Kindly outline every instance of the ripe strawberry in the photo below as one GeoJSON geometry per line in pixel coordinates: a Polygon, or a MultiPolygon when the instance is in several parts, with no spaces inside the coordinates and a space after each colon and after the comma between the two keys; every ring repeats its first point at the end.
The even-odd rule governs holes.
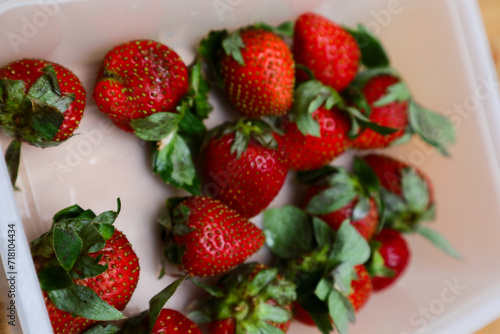
{"type": "Polygon", "coordinates": [[[291,310],[292,304],[296,297],[295,285],[279,276],[277,269],[270,269],[261,264],[253,263],[248,263],[241,265],[220,279],[217,285],[208,289],[212,296],[202,303],[200,313],[211,320],[209,326],[211,334],[221,334],[254,333],[259,330],[269,332],[276,332],[276,327],[286,334],[292,318],[291,310]]]}
{"type": "Polygon", "coordinates": [[[40,59],[22,59],[0,68],[0,129],[14,139],[7,150],[6,156],[12,183],[15,184],[19,164],[21,143],[23,141],[42,148],[56,146],[70,137],[78,126],[83,115],[86,100],[85,91],[79,79],[70,71],[61,65],[40,59]]]}
{"type": "MultiPolygon", "coordinates": [[[[355,77],[358,71],[361,53],[357,43],[353,36],[335,23],[318,14],[310,13],[300,15],[295,24],[295,29],[292,49],[294,58],[297,64],[303,65],[310,69],[316,78],[324,84],[332,87],[338,91],[345,89],[355,77]]],[[[303,70],[297,69],[297,78],[301,81],[309,79],[307,75],[303,70]]]]}
{"type": "Polygon", "coordinates": [[[168,244],[164,254],[172,263],[177,265],[188,274],[201,277],[214,275],[228,271],[245,260],[262,247],[265,240],[263,232],[234,210],[218,200],[207,197],[196,196],[185,198],[173,198],[168,200],[165,212],[159,221],[163,228],[164,238],[168,244]]]}
{"type": "Polygon", "coordinates": [[[367,265],[372,277],[372,283],[374,291],[379,291],[384,289],[393,284],[402,274],[408,266],[410,257],[410,250],[405,240],[399,232],[385,227],[374,239],[372,246],[372,256],[367,265]]]}
{"type": "Polygon", "coordinates": [[[359,136],[354,139],[352,143],[353,147],[360,149],[369,149],[384,148],[388,146],[396,140],[404,135],[408,124],[408,110],[410,95],[405,93],[400,96],[394,93],[394,88],[402,85],[400,79],[389,75],[380,75],[372,78],[366,83],[362,90],[367,102],[371,108],[370,120],[375,123],[384,126],[397,129],[394,133],[385,135],[368,128],[364,129],[359,136]]]}
{"type": "Polygon", "coordinates": [[[266,115],[285,115],[290,109],[293,101],[294,77],[295,72],[293,56],[287,45],[277,34],[260,28],[248,27],[229,34],[225,31],[212,31],[209,36],[201,43],[200,52],[207,61],[211,63],[221,86],[226,93],[232,105],[244,116],[255,117],[266,115]]]}
{"type": "Polygon", "coordinates": [[[197,334],[202,334],[201,330],[193,322],[177,311],[169,309],[162,309],[158,318],[150,334],[178,334],[182,333],[197,334]]]}
{"type": "MultiPolygon", "coordinates": [[[[373,288],[370,276],[364,265],[359,265],[354,267],[358,279],[353,280],[351,287],[351,292],[348,297],[349,300],[357,313],[367,302],[371,295],[373,288]]],[[[310,314],[297,302],[295,302],[293,307],[294,313],[294,318],[299,321],[307,325],[314,326],[315,323],[310,314]]]]}
{"type": "Polygon", "coordinates": [[[279,192],[285,180],[288,170],[287,160],[282,148],[282,141],[280,137],[274,137],[272,129],[265,123],[257,120],[252,121],[243,119],[235,123],[227,123],[213,130],[208,142],[204,147],[203,172],[205,176],[205,184],[203,188],[205,194],[218,199],[247,218],[253,217],[266,208],[279,192]]]}
{"type": "Polygon", "coordinates": [[[348,298],[352,304],[355,311],[358,311],[366,304],[370,297],[373,289],[372,282],[369,274],[367,270],[364,265],[359,265],[354,267],[356,273],[357,279],[353,280],[351,287],[352,291],[348,298]]]}
{"type": "Polygon", "coordinates": [[[348,134],[351,124],[346,114],[336,108],[328,110],[322,106],[312,113],[312,117],[319,125],[319,136],[315,136],[310,134],[304,134],[294,122],[285,122],[285,133],[283,139],[289,162],[290,169],[298,171],[316,169],[325,166],[348,149],[350,145],[348,134]]]}
{"type": "Polygon", "coordinates": [[[107,53],[98,74],[97,81],[93,94],[94,99],[100,111],[107,115],[118,127],[127,132],[133,132],[131,120],[144,118],[157,112],[176,112],[176,107],[181,98],[188,92],[188,75],[186,66],[175,51],[160,43],[149,40],[135,40],[116,46],[107,53]]]}
{"type": "Polygon", "coordinates": [[[109,211],[97,216],[90,210],[84,210],[76,205],[61,211],[54,216],[54,222],[51,230],[32,242],[32,252],[50,319],[55,333],[77,334],[98,321],[119,319],[124,316],[119,311],[124,309],[130,299],[138,283],[140,269],[138,259],[126,237],[112,226],[118,212],[109,211]]]}

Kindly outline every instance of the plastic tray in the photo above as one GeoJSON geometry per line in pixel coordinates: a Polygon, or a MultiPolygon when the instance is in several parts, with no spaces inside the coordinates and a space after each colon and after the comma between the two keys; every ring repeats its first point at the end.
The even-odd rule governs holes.
{"type": "MultiPolygon", "coordinates": [[[[500,314],[500,199],[499,168],[500,130],[498,85],[476,1],[412,0],[305,1],[291,0],[136,1],[132,0],[64,1],[43,0],[39,1],[0,1],[0,65],[24,57],[44,58],[61,63],[74,71],[82,80],[90,97],[99,63],[106,51],[116,44],[137,38],[152,38],[175,48],[188,64],[193,58],[193,47],[209,29],[234,28],[255,21],[267,21],[274,24],[293,19],[302,12],[313,10],[344,24],[366,23],[382,38],[396,67],[401,71],[419,101],[431,108],[450,115],[458,130],[458,144],[451,149],[452,159],[442,157],[418,140],[391,151],[393,155],[411,162],[425,170],[434,181],[438,205],[438,217],[435,228],[447,236],[465,257],[464,261],[456,261],[446,256],[418,237],[409,237],[413,257],[410,269],[392,289],[374,296],[357,317],[358,321],[350,330],[351,334],[472,333],[500,314]]],[[[44,150],[24,145],[19,181],[20,192],[13,193],[9,184],[4,163],[0,161],[0,252],[7,272],[16,272],[16,301],[17,311],[15,333],[31,333],[52,333],[26,243],[49,229],[52,215],[61,208],[76,203],[99,212],[114,208],[117,196],[122,198],[123,209],[116,224],[129,238],[139,256],[142,269],[139,285],[125,313],[131,315],[146,309],[149,299],[174,279],[170,275],[158,281],[161,256],[155,220],[166,198],[181,193],[162,183],[149,169],[147,148],[140,140],[113,127],[89,99],[85,116],[75,137],[58,147],[44,150]],[[8,268],[8,223],[16,224],[16,257],[14,271],[8,268]]],[[[190,283],[186,283],[166,306],[182,310],[200,295],[190,283]]],[[[209,127],[236,116],[228,107],[217,103],[215,111],[207,122],[209,127]]],[[[291,179],[271,206],[293,202],[297,192],[291,179]]],[[[318,333],[313,329],[294,323],[289,333],[318,333]]],[[[2,279],[4,308],[9,305],[8,286],[2,279]]],[[[265,260],[269,253],[263,249],[252,259],[265,260]]],[[[5,150],[9,139],[0,135],[0,142],[5,150]]],[[[336,163],[343,163],[347,158],[339,158],[336,163]]],[[[168,273],[175,273],[175,269],[168,267],[168,273]]],[[[261,223],[259,217],[252,220],[261,223]]]]}

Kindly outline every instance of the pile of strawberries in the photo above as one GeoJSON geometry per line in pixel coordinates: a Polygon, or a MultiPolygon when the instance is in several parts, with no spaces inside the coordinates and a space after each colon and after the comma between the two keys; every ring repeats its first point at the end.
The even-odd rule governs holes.
{"type": "MultiPolygon", "coordinates": [[[[119,319],[139,280],[139,261],[124,235],[112,226],[121,208],[97,215],[76,205],[56,213],[51,230],[32,243],[32,252],[54,333],[202,333],[196,324],[177,311],[162,308],[185,278],[206,291],[208,296],[188,317],[214,334],[257,333],[286,333],[293,318],[316,327],[323,333],[347,333],[349,322],[354,322],[356,312],[364,306],[372,293],[392,285],[409,264],[410,251],[402,233],[418,233],[455,258],[460,256],[443,237],[423,224],[434,219],[436,207],[432,184],[422,171],[401,161],[371,151],[353,159],[351,170],[329,164],[337,157],[352,148],[359,151],[380,149],[406,142],[415,134],[445,155],[456,134],[448,119],[419,105],[396,70],[392,68],[381,43],[361,25],[354,29],[342,27],[318,14],[305,13],[296,20],[274,27],[260,23],[233,31],[212,31],[200,43],[194,63],[187,67],[173,49],[152,40],[137,40],[118,45],[105,55],[92,96],[100,110],[120,128],[152,143],[152,170],[167,183],[186,190],[192,196],[169,198],[159,220],[166,258],[185,274],[150,300],[150,309],[125,321],[108,324],[119,319]],[[290,170],[295,171],[298,181],[309,186],[301,204],[266,209],[280,191],[290,170]],[[207,130],[203,122],[213,109],[207,99],[211,87],[243,117],[207,130]],[[271,267],[245,261],[266,244],[276,257],[271,267]],[[212,286],[194,278],[221,275],[218,283],[212,286]],[[265,227],[262,231],[248,219],[262,213],[265,227]]],[[[78,79],[64,67],[46,61],[27,59],[0,68],[0,128],[14,139],[5,153],[13,185],[16,181],[21,142],[43,147],[57,145],[71,137],[83,114],[85,92],[78,79]]]]}

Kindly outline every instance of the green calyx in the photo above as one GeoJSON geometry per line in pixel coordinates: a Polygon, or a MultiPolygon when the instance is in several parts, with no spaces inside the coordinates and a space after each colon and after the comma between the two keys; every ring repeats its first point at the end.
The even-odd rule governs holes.
{"type": "Polygon", "coordinates": [[[152,158],[152,165],[154,173],[158,174],[165,182],[196,195],[201,193],[201,184],[194,163],[194,159],[198,154],[206,133],[206,128],[203,122],[208,116],[213,108],[209,102],[208,94],[210,90],[210,85],[203,75],[201,61],[195,61],[189,69],[189,88],[187,94],[177,103],[176,112],[158,112],[141,119],[132,120],[131,125],[134,130],[135,135],[144,140],[156,143],[152,158]]]}
{"type": "Polygon", "coordinates": [[[164,255],[171,263],[178,266],[182,265],[182,258],[185,252],[185,245],[180,245],[176,243],[175,236],[185,236],[193,231],[187,224],[191,209],[181,203],[187,198],[175,197],[167,200],[166,205],[157,221],[161,227],[161,237],[165,244],[164,255]]]}
{"type": "Polygon", "coordinates": [[[278,269],[267,269],[256,263],[247,263],[239,266],[228,274],[222,277],[214,288],[193,280],[196,285],[207,291],[212,296],[202,303],[200,309],[193,314],[196,319],[206,322],[231,318],[236,319],[236,333],[253,333],[257,329],[267,328],[266,333],[282,333],[282,331],[275,328],[271,329],[270,323],[281,324],[291,320],[292,316],[290,311],[291,305],[296,299],[296,285],[278,276],[278,269]]]}
{"type": "Polygon", "coordinates": [[[354,322],[354,310],[348,299],[351,289],[352,280],[356,278],[354,267],[367,261],[370,255],[370,247],[366,241],[349,222],[345,221],[337,232],[333,231],[328,225],[319,218],[310,216],[300,209],[292,206],[286,206],[280,209],[269,209],[264,212],[264,232],[266,236],[266,242],[271,251],[277,255],[280,261],[282,274],[286,279],[297,282],[297,300],[312,317],[320,330],[324,333],[330,333],[333,328],[329,319],[332,318],[335,326],[340,333],[347,333],[348,322],[354,322]]]}
{"type": "Polygon", "coordinates": [[[32,145],[40,147],[47,147],[59,145],[61,143],[53,140],[64,120],[64,114],[75,99],[74,93],[62,95],[54,69],[50,64],[42,69],[43,74],[37,79],[27,92],[25,83],[21,80],[12,80],[4,79],[0,80],[0,128],[8,135],[19,140],[25,141],[32,145]]]}
{"type": "Polygon", "coordinates": [[[385,266],[385,261],[383,257],[380,252],[380,249],[382,245],[379,241],[370,241],[371,250],[371,254],[370,258],[365,265],[367,270],[371,277],[382,277],[393,278],[395,275],[395,271],[385,266]]]}
{"type": "Polygon", "coordinates": [[[370,199],[374,199],[378,206],[380,217],[383,217],[383,207],[380,201],[380,184],[376,175],[362,159],[356,158],[354,164],[354,173],[352,174],[342,167],[328,166],[315,170],[298,172],[297,176],[300,182],[306,184],[324,188],[310,200],[306,208],[307,213],[313,215],[325,215],[341,209],[352,201],[358,199],[351,217],[352,222],[361,219],[367,216],[370,210],[370,199]]]}
{"type": "Polygon", "coordinates": [[[88,319],[105,321],[121,319],[123,315],[104,301],[91,289],[74,283],[73,279],[82,279],[99,276],[108,269],[107,265],[99,265],[102,255],[95,258],[90,255],[101,250],[112,236],[114,232],[113,224],[120,211],[120,202],[118,198],[118,210],[104,212],[97,216],[90,210],[84,210],[77,204],[64,209],[55,214],[53,218],[53,223],[50,231],[31,242],[31,252],[33,257],[38,265],[38,277],[42,290],[46,291],[57,308],[70,313],[74,316],[80,316],[88,319]]]}
{"type": "Polygon", "coordinates": [[[227,122],[211,130],[208,134],[205,141],[205,145],[212,139],[218,140],[226,135],[234,133],[234,141],[231,146],[230,153],[235,154],[237,159],[241,158],[242,154],[246,151],[251,140],[253,140],[265,148],[275,150],[279,150],[279,145],[273,134],[284,135],[283,129],[280,126],[278,117],[263,117],[259,119],[249,119],[243,118],[235,122],[227,122]]]}
{"type": "MultiPolygon", "coordinates": [[[[349,132],[349,137],[354,138],[359,135],[361,127],[368,127],[382,134],[389,134],[395,132],[396,129],[385,127],[371,122],[367,116],[361,112],[358,106],[352,106],[348,104],[346,98],[351,97],[347,93],[354,91],[352,87],[348,90],[341,95],[333,88],[324,84],[317,80],[313,79],[301,83],[295,90],[294,95],[294,102],[290,114],[290,119],[297,124],[297,126],[303,135],[309,135],[317,137],[321,136],[319,123],[313,118],[313,114],[318,108],[322,107],[328,110],[336,107],[344,112],[349,117],[351,124],[351,128],[349,132]]],[[[361,96],[360,93],[356,96],[361,96]]]]}

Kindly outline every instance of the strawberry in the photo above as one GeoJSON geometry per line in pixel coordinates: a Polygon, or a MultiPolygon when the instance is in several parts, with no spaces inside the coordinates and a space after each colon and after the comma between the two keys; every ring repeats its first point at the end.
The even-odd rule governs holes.
{"type": "Polygon", "coordinates": [[[415,167],[387,156],[376,154],[370,154],[362,158],[377,176],[382,187],[381,198],[384,203],[385,209],[385,222],[386,226],[404,233],[418,233],[427,239],[437,247],[446,253],[456,258],[460,258],[459,254],[446,239],[437,232],[423,225],[423,223],[434,220],[436,207],[432,184],[429,178],[421,171],[415,167]]]}
{"type": "Polygon", "coordinates": [[[261,264],[255,263],[247,263],[239,266],[219,280],[215,287],[208,287],[199,282],[194,282],[209,292],[211,297],[202,303],[198,315],[210,322],[209,326],[211,334],[255,333],[260,330],[266,332],[287,333],[292,317],[291,308],[296,296],[295,285],[279,276],[276,268],[270,269],[261,264]]]}
{"type": "Polygon", "coordinates": [[[40,59],[21,59],[0,68],[0,129],[8,135],[14,138],[6,153],[6,159],[13,186],[17,178],[17,173],[19,165],[21,142],[26,142],[31,145],[44,148],[58,145],[72,136],[79,124],[84,112],[86,100],[86,93],[79,79],[68,69],[58,64],[40,59]]]}
{"type": "MultiPolygon", "coordinates": [[[[304,66],[311,70],[316,78],[324,84],[332,87],[338,91],[345,89],[355,77],[358,71],[361,53],[357,43],[353,36],[348,32],[335,23],[318,14],[310,13],[304,13],[296,20],[292,49],[294,58],[296,63],[304,66]]],[[[297,78],[301,81],[308,79],[307,73],[299,69],[297,71],[297,78]]]]}
{"type": "Polygon", "coordinates": [[[200,329],[190,320],[177,311],[169,309],[163,309],[160,314],[150,334],[177,334],[181,333],[200,334],[202,333],[200,329]]]}
{"type": "Polygon", "coordinates": [[[344,113],[337,109],[328,110],[324,108],[320,107],[312,114],[312,118],[319,124],[320,135],[316,136],[302,133],[294,122],[286,122],[285,127],[286,134],[282,137],[286,148],[290,169],[295,170],[305,170],[316,169],[324,166],[347,150],[350,145],[350,141],[348,137],[348,132],[351,125],[348,118],[344,113]]]}
{"type": "Polygon", "coordinates": [[[186,66],[175,51],[160,43],[150,40],[135,40],[116,46],[106,54],[98,74],[96,86],[92,95],[100,111],[107,115],[118,127],[127,132],[133,132],[131,121],[137,119],[141,119],[158,112],[176,112],[177,103],[188,92],[188,74],[186,66]]]}
{"type": "Polygon", "coordinates": [[[305,196],[304,205],[305,210],[310,214],[317,216],[330,226],[333,230],[337,231],[345,220],[349,220],[351,223],[368,242],[376,231],[379,224],[379,184],[376,175],[373,173],[366,172],[366,166],[361,159],[355,159],[355,173],[351,174],[341,167],[326,166],[321,169],[305,172],[298,173],[298,177],[301,182],[311,185],[305,196]]]}
{"type": "Polygon", "coordinates": [[[391,95],[395,88],[400,86],[401,82],[398,78],[388,75],[380,75],[372,78],[367,82],[363,88],[362,92],[371,108],[371,113],[368,118],[373,122],[391,128],[398,129],[394,133],[386,135],[381,134],[369,128],[363,130],[359,136],[354,139],[352,143],[353,147],[360,149],[370,149],[383,148],[388,146],[393,142],[404,135],[408,122],[408,109],[410,96],[402,96],[397,98],[391,95]]]}
{"type": "Polygon", "coordinates": [[[223,202],[243,216],[249,218],[255,216],[268,206],[278,193],[283,185],[288,171],[287,159],[282,149],[282,141],[280,137],[274,137],[273,132],[267,123],[257,120],[247,120],[243,119],[237,122],[227,123],[212,130],[208,142],[203,149],[203,170],[205,177],[205,184],[203,189],[205,193],[223,202]]]}
{"type": "Polygon", "coordinates": [[[265,239],[262,231],[234,210],[218,200],[207,197],[194,196],[194,197],[169,199],[164,213],[159,221],[162,227],[167,246],[164,254],[173,264],[177,265],[189,275],[198,276],[210,276],[225,272],[243,262],[263,246],[265,239]]]}
{"type": "Polygon", "coordinates": [[[409,264],[410,256],[410,250],[405,240],[399,232],[395,230],[387,228],[384,228],[374,239],[372,243],[372,255],[370,260],[367,265],[372,279],[372,283],[374,291],[379,291],[384,289],[393,284],[403,273],[409,264]]]}
{"type": "Polygon", "coordinates": [[[76,334],[87,328],[97,321],[115,320],[124,317],[119,311],[124,309],[131,297],[137,285],[139,277],[139,266],[138,259],[126,237],[112,225],[119,212],[109,211],[97,216],[90,210],[83,210],[77,204],[61,211],[54,216],[51,230],[32,242],[31,249],[50,319],[55,333],[76,334]]]}
{"type": "Polygon", "coordinates": [[[212,31],[207,38],[202,41],[199,50],[200,54],[209,62],[221,87],[225,92],[230,102],[243,116],[256,117],[264,115],[285,115],[290,109],[293,101],[294,77],[295,72],[293,56],[286,43],[275,33],[264,29],[253,27],[248,27],[229,34],[225,31],[212,31]]]}
{"type": "MultiPolygon", "coordinates": [[[[364,265],[359,265],[354,267],[356,274],[357,279],[353,280],[351,287],[351,292],[348,297],[348,298],[356,312],[360,310],[367,302],[371,295],[373,288],[370,276],[367,270],[364,265]]],[[[294,312],[294,319],[295,319],[307,325],[314,326],[315,322],[309,313],[296,301],[293,308],[294,312]]]]}
{"type": "MultiPolygon", "coordinates": [[[[286,206],[282,208],[269,209],[264,212],[264,222],[267,245],[279,259],[284,278],[297,283],[297,301],[304,310],[323,333],[328,333],[333,330],[332,323],[341,334],[347,333],[349,321],[354,321],[355,315],[355,309],[362,307],[368,298],[371,290],[367,277],[362,268],[356,268],[367,261],[370,255],[370,248],[367,242],[348,221],[344,222],[336,233],[325,222],[318,218],[309,215],[301,209],[291,206],[286,206]],[[358,282],[354,282],[358,275],[358,282]]],[[[309,322],[307,317],[299,308],[299,317],[309,322]]]]}

